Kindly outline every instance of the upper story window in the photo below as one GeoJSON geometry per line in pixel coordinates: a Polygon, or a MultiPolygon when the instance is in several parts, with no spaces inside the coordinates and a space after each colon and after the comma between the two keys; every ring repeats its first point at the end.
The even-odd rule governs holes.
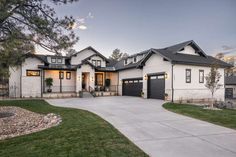
{"type": "Polygon", "coordinates": [[[26,70],[26,76],[40,76],[40,70],[26,70]]]}
{"type": "Polygon", "coordinates": [[[204,70],[199,70],[199,83],[204,83],[204,70]]]}
{"type": "Polygon", "coordinates": [[[128,59],[125,59],[124,62],[126,65],[128,63],[128,59]]]}
{"type": "Polygon", "coordinates": [[[133,63],[137,62],[137,57],[134,57],[133,61],[135,62],[133,63]]]}
{"type": "Polygon", "coordinates": [[[57,58],[57,63],[62,63],[62,58],[57,58]]]}
{"type": "Polygon", "coordinates": [[[95,66],[101,67],[101,60],[97,60],[97,65],[95,66]]]}
{"type": "Polygon", "coordinates": [[[92,64],[97,67],[101,67],[101,60],[92,60],[92,64]]]}
{"type": "Polygon", "coordinates": [[[191,69],[186,69],[186,83],[191,83],[191,69]]]}
{"type": "Polygon", "coordinates": [[[52,57],[51,59],[51,63],[56,63],[56,58],[52,57]]]}

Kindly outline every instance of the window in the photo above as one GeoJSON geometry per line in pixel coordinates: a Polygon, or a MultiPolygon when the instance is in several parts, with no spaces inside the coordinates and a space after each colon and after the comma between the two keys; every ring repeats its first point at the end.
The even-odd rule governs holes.
{"type": "Polygon", "coordinates": [[[26,75],[29,76],[40,76],[40,70],[26,70],[26,75]]]}
{"type": "Polygon", "coordinates": [[[124,62],[126,65],[128,62],[128,60],[126,58],[124,62]]]}
{"type": "Polygon", "coordinates": [[[56,58],[51,58],[51,63],[56,63],[56,58]]]}
{"type": "Polygon", "coordinates": [[[98,86],[103,86],[103,74],[102,73],[98,73],[96,74],[95,75],[95,85],[98,86]]]}
{"type": "Polygon", "coordinates": [[[64,72],[59,72],[59,79],[64,79],[64,72]]]}
{"type": "Polygon", "coordinates": [[[191,69],[186,69],[186,83],[191,83],[191,69]]]}
{"type": "Polygon", "coordinates": [[[137,57],[134,57],[134,62],[138,61],[137,60],[137,57]]]}
{"type": "Polygon", "coordinates": [[[96,65],[96,60],[92,60],[92,63],[95,67],[96,65]]]}
{"type": "Polygon", "coordinates": [[[204,70],[199,70],[199,83],[204,83],[204,70]]]}
{"type": "Polygon", "coordinates": [[[71,72],[66,72],[66,79],[70,80],[71,78],[71,72]]]}
{"type": "Polygon", "coordinates": [[[101,60],[97,60],[97,65],[95,66],[101,67],[101,60]]]}
{"type": "Polygon", "coordinates": [[[57,61],[57,63],[62,63],[62,58],[58,58],[57,61]]]}

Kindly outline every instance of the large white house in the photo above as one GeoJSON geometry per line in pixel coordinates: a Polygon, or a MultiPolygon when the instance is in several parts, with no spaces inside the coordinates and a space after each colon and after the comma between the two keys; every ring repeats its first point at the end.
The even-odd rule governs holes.
{"type": "Polygon", "coordinates": [[[10,67],[11,75],[9,81],[9,86],[10,96],[15,97],[48,97],[61,95],[62,96],[77,96],[85,91],[92,91],[97,95],[113,95],[142,96],[145,98],[164,99],[171,100],[202,99],[212,97],[209,91],[205,86],[205,77],[209,72],[211,66],[217,64],[219,67],[219,71],[222,76],[219,82],[223,85],[216,93],[216,98],[224,100],[225,96],[224,75],[224,69],[231,66],[230,65],[205,54],[203,50],[193,41],[188,41],[176,45],[160,49],[150,49],[136,54],[117,62],[110,61],[92,47],[88,47],[68,57],[62,56],[41,55],[33,54],[27,54],[25,61],[20,67],[10,67]],[[53,84],[51,93],[46,92],[48,88],[45,83],[45,78],[53,78],[53,84]]]}

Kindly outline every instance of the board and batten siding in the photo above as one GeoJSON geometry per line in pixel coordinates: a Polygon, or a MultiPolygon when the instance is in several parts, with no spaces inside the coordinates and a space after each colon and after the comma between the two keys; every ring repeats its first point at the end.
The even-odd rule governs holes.
{"type": "Polygon", "coordinates": [[[123,84],[122,80],[124,79],[135,78],[139,78],[141,77],[142,79],[143,75],[142,69],[126,69],[128,70],[124,70],[117,72],[119,73],[118,78],[119,76],[118,89],[118,95],[122,95],[122,82],[123,84]]]}
{"type": "MultiPolygon", "coordinates": [[[[205,77],[210,71],[210,67],[199,66],[185,65],[174,65],[173,70],[173,80],[174,96],[174,100],[178,100],[177,101],[181,99],[185,100],[190,99],[198,99],[211,98],[211,94],[209,89],[205,87],[205,83],[206,83],[205,77]],[[186,69],[191,69],[191,83],[186,83],[186,69]],[[200,83],[199,80],[199,70],[204,70],[204,83],[200,83]]],[[[222,100],[223,101],[225,96],[224,95],[225,91],[224,82],[224,70],[225,69],[221,68],[217,70],[220,72],[221,76],[219,83],[220,84],[222,84],[221,88],[217,90],[215,94],[215,98],[218,100],[222,100]]]]}

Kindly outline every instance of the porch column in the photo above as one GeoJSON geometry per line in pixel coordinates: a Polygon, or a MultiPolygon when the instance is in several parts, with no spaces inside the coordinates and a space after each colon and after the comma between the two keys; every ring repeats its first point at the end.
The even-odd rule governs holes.
{"type": "MultiPolygon", "coordinates": [[[[60,69],[59,74],[60,86],[60,93],[62,93],[62,79],[61,75],[62,71],[60,69]]],[[[63,72],[63,76],[64,78],[64,74],[63,72]]]]}

